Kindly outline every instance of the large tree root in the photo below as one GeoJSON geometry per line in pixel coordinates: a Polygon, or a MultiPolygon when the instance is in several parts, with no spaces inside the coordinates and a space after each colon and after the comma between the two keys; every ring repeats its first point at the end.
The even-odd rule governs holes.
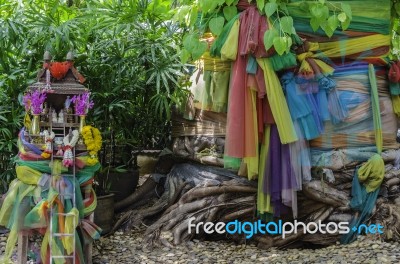
{"type": "Polygon", "coordinates": [[[157,185],[157,184],[153,179],[152,177],[148,177],[146,181],[133,193],[125,199],[114,204],[114,210],[118,212],[119,211],[141,200],[150,198],[150,197],[154,195],[155,193],[154,191],[157,185]]]}
{"type": "MultiPolygon", "coordinates": [[[[256,205],[257,183],[238,176],[224,169],[195,164],[181,163],[174,166],[167,176],[164,191],[160,198],[150,207],[131,210],[125,213],[115,225],[113,231],[122,226],[128,229],[146,224],[146,230],[144,240],[144,245],[152,246],[161,245],[171,247],[182,243],[195,237],[199,239],[211,237],[201,228],[197,231],[189,228],[189,222],[195,226],[201,222],[228,222],[237,220],[253,222],[258,220],[256,216],[256,205]]],[[[354,167],[350,167],[342,172],[333,172],[334,180],[323,181],[319,173],[311,182],[303,184],[303,190],[298,192],[298,202],[299,216],[298,220],[306,224],[310,222],[349,222],[358,214],[350,208],[352,178],[354,174],[354,167]]],[[[384,239],[400,240],[400,175],[400,171],[387,164],[385,177],[377,204],[368,223],[380,223],[385,226],[384,239]]],[[[301,228],[297,233],[288,235],[284,239],[279,235],[255,235],[252,239],[262,248],[277,247],[281,248],[298,246],[304,243],[324,246],[336,243],[340,238],[339,234],[304,234],[301,228]]],[[[155,184],[148,181],[139,193],[130,197],[130,202],[139,203],[142,197],[148,192],[153,191],[155,184]]],[[[244,234],[226,235],[214,235],[214,238],[231,238],[242,242],[246,240],[244,234]]],[[[127,200],[124,205],[128,205],[127,200]]]]}

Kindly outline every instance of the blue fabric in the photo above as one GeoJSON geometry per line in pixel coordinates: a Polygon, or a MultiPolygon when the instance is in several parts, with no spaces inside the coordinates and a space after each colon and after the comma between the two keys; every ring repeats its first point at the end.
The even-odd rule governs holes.
{"type": "Polygon", "coordinates": [[[246,71],[247,73],[255,75],[257,71],[257,64],[258,66],[256,59],[251,55],[249,56],[248,57],[247,65],[246,67],[246,71]]]}
{"type": "Polygon", "coordinates": [[[329,93],[328,98],[328,107],[331,117],[331,122],[336,125],[343,121],[349,116],[349,112],[347,109],[339,99],[338,90],[334,89],[329,93]]]}
{"type": "Polygon", "coordinates": [[[328,110],[328,100],[326,90],[322,89],[319,89],[319,91],[315,96],[315,101],[317,102],[318,108],[318,112],[321,119],[321,120],[326,121],[330,120],[330,114],[328,110]]]}
{"type": "Polygon", "coordinates": [[[342,105],[344,105],[346,110],[348,111],[358,106],[362,103],[367,102],[371,99],[370,98],[369,94],[355,93],[357,92],[347,91],[338,91],[339,99],[340,100],[342,105]]]}
{"type": "Polygon", "coordinates": [[[292,119],[297,121],[301,128],[305,138],[308,140],[310,140],[318,137],[322,131],[322,127],[319,115],[318,114],[318,109],[312,95],[306,92],[300,90],[298,85],[296,83],[293,72],[286,72],[281,78],[282,86],[286,94],[287,101],[289,109],[292,119]]]}

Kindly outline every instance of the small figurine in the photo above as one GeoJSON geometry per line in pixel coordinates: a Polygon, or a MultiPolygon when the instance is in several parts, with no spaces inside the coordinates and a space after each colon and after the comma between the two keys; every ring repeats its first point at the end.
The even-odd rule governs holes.
{"type": "Polygon", "coordinates": [[[47,106],[47,104],[48,103],[44,102],[43,108],[40,119],[42,120],[39,120],[45,122],[49,121],[47,119],[47,115],[49,110],[47,106]]]}
{"type": "Polygon", "coordinates": [[[74,123],[75,121],[73,114],[72,108],[68,108],[67,110],[66,108],[67,122],[70,123],[74,123]]]}
{"type": "Polygon", "coordinates": [[[67,96],[67,99],[66,99],[64,104],[65,108],[65,109],[69,109],[70,107],[71,101],[70,96],[67,96]]]}
{"type": "Polygon", "coordinates": [[[66,121],[69,123],[74,123],[74,118],[72,108],[70,106],[72,102],[71,98],[69,97],[71,96],[67,96],[67,97],[64,104],[65,109],[66,121]]]}
{"type": "Polygon", "coordinates": [[[58,123],[64,123],[64,114],[63,110],[60,110],[59,114],[58,115],[58,123]]]}
{"type": "Polygon", "coordinates": [[[52,130],[49,134],[49,132],[48,130],[44,130],[43,133],[45,141],[45,149],[42,155],[43,157],[48,158],[50,157],[53,152],[52,143],[55,136],[55,134],[52,130]]]}
{"type": "Polygon", "coordinates": [[[58,122],[57,115],[56,111],[53,109],[52,112],[52,121],[53,123],[57,123],[58,122]]]}
{"type": "Polygon", "coordinates": [[[62,146],[63,142],[62,138],[58,138],[60,137],[56,138],[55,143],[57,146],[57,151],[55,155],[58,156],[63,156],[64,152],[63,154],[63,150],[62,146]]]}

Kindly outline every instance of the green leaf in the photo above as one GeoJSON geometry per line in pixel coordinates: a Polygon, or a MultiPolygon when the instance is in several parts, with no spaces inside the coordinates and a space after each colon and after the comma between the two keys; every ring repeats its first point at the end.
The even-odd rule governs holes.
{"type": "Polygon", "coordinates": [[[278,7],[279,11],[284,13],[285,15],[288,14],[289,14],[289,9],[288,11],[287,4],[284,2],[280,2],[278,5],[278,7]]]}
{"type": "Polygon", "coordinates": [[[333,35],[334,31],[335,30],[332,30],[328,23],[328,21],[326,21],[320,25],[321,27],[329,38],[333,35]]]}
{"type": "Polygon", "coordinates": [[[267,17],[273,16],[271,15],[274,14],[277,10],[278,5],[275,3],[270,2],[272,3],[267,3],[265,6],[265,12],[267,17]]]}
{"type": "Polygon", "coordinates": [[[396,12],[399,17],[400,15],[400,2],[398,2],[394,4],[394,7],[396,12]]]}
{"type": "Polygon", "coordinates": [[[318,1],[322,4],[325,4],[325,0],[320,0],[318,1]]]}
{"type": "Polygon", "coordinates": [[[293,25],[293,18],[289,16],[285,16],[281,18],[280,21],[281,28],[283,32],[290,34],[292,33],[293,25]]]}
{"type": "Polygon", "coordinates": [[[199,2],[202,3],[201,9],[204,14],[208,13],[212,13],[210,12],[214,11],[218,4],[218,2],[214,0],[204,0],[199,2]]]}
{"type": "Polygon", "coordinates": [[[259,0],[255,1],[257,2],[257,7],[260,12],[262,12],[264,9],[265,4],[265,0],[259,0]]]}
{"type": "Polygon", "coordinates": [[[209,23],[209,27],[212,33],[218,36],[222,31],[224,24],[225,19],[222,17],[214,17],[216,18],[212,18],[209,23]]]}
{"type": "Polygon", "coordinates": [[[190,52],[192,52],[195,47],[196,49],[196,45],[197,47],[199,41],[197,36],[194,34],[189,34],[184,37],[183,42],[184,48],[190,52]]]}
{"type": "Polygon", "coordinates": [[[235,1],[233,0],[226,0],[225,2],[228,6],[233,5],[231,4],[235,1]]]}
{"type": "Polygon", "coordinates": [[[229,21],[236,15],[238,11],[236,6],[225,6],[223,9],[223,13],[225,17],[226,20],[229,21]]]}
{"type": "Polygon", "coordinates": [[[182,64],[183,64],[187,63],[190,57],[190,52],[185,49],[182,49],[180,56],[182,64]]]}
{"type": "Polygon", "coordinates": [[[290,51],[292,44],[292,38],[288,36],[284,38],[286,38],[286,44],[287,42],[286,46],[287,44],[286,49],[286,53],[290,52],[290,51]]]}
{"type": "Polygon", "coordinates": [[[319,4],[314,4],[316,5],[312,5],[310,9],[311,15],[316,18],[319,18],[324,20],[328,18],[329,14],[329,8],[326,6],[319,4]]]}
{"type": "Polygon", "coordinates": [[[275,37],[273,41],[274,47],[278,55],[282,55],[287,49],[287,41],[285,37],[275,37]]]}
{"type": "Polygon", "coordinates": [[[352,12],[351,8],[349,4],[345,3],[342,2],[341,5],[341,7],[343,11],[347,16],[348,17],[349,17],[351,21],[352,17],[352,12]]]}
{"type": "Polygon", "coordinates": [[[268,50],[273,46],[273,42],[276,36],[277,38],[279,35],[276,29],[274,28],[271,29],[266,31],[264,35],[264,41],[265,49],[268,50]]]}
{"type": "Polygon", "coordinates": [[[314,17],[310,19],[310,24],[314,32],[317,31],[320,26],[320,24],[321,24],[319,19],[318,18],[314,18],[314,17]]]}
{"type": "Polygon", "coordinates": [[[338,15],[338,20],[341,22],[345,22],[347,17],[346,13],[342,12],[338,15]]]}
{"type": "Polygon", "coordinates": [[[338,26],[338,19],[336,15],[331,15],[333,16],[330,16],[327,22],[328,22],[328,26],[330,27],[332,31],[335,31],[338,26]]]}
{"type": "Polygon", "coordinates": [[[204,53],[207,49],[208,46],[206,42],[202,41],[199,41],[198,44],[192,52],[192,59],[194,60],[198,60],[204,53]]]}
{"type": "Polygon", "coordinates": [[[190,15],[189,26],[191,26],[195,25],[196,22],[198,17],[198,8],[199,7],[195,6],[191,9],[190,15]]]}
{"type": "Polygon", "coordinates": [[[349,17],[348,16],[344,22],[341,22],[341,24],[342,30],[347,30],[349,26],[351,21],[349,17]]]}

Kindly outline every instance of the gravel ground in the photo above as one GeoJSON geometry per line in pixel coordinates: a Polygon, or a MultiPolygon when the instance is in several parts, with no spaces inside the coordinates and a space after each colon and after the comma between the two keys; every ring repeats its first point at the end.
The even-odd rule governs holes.
{"type": "Polygon", "coordinates": [[[134,233],[127,235],[117,232],[115,235],[105,238],[100,239],[95,245],[93,262],[98,264],[129,263],[202,263],[273,263],[290,264],[311,263],[331,264],[342,263],[361,263],[365,264],[374,263],[400,263],[400,246],[398,242],[392,243],[387,243],[362,237],[358,241],[346,246],[336,245],[320,249],[301,249],[280,250],[276,249],[264,250],[259,249],[253,245],[237,245],[227,242],[212,242],[195,240],[172,249],[164,247],[151,250],[142,249],[142,239],[139,233],[134,233]]]}
{"type": "MultiPolygon", "coordinates": [[[[172,249],[168,248],[156,248],[152,250],[142,248],[142,236],[143,232],[135,231],[129,234],[125,234],[118,232],[111,236],[102,238],[94,244],[93,259],[93,264],[122,264],[141,263],[145,264],[166,263],[197,263],[201,264],[212,263],[236,263],[240,264],[251,263],[274,263],[287,264],[318,263],[325,264],[348,263],[378,264],[381,263],[400,263],[400,244],[397,242],[391,243],[387,243],[376,240],[371,240],[371,238],[361,237],[358,241],[346,246],[340,245],[336,245],[320,249],[300,249],[280,250],[276,249],[264,250],[259,249],[253,245],[236,245],[225,241],[219,242],[200,241],[196,240],[184,244],[172,249]]],[[[0,235],[0,256],[4,253],[7,235],[0,235]]],[[[40,239],[36,238],[31,240],[37,241],[40,239]]],[[[13,258],[16,259],[15,253],[13,258]]]]}

